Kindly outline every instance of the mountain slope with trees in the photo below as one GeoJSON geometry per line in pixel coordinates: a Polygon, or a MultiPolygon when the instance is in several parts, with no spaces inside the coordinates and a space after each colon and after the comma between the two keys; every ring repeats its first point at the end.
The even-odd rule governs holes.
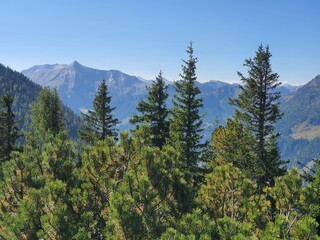
{"type": "MultiPolygon", "coordinates": [[[[132,129],[128,121],[133,114],[137,114],[136,107],[140,100],[145,100],[145,96],[147,92],[146,87],[151,86],[151,81],[141,79],[141,78],[129,75],[116,70],[100,70],[84,66],[76,61],[70,64],[38,65],[22,71],[23,74],[36,83],[42,86],[57,87],[59,95],[63,103],[70,107],[76,113],[80,113],[81,110],[85,110],[92,109],[92,103],[93,97],[101,81],[105,80],[108,86],[112,100],[112,107],[116,107],[115,114],[121,123],[118,127],[122,130],[132,129]]],[[[204,107],[202,111],[207,113],[204,119],[205,124],[212,131],[214,127],[212,122],[226,123],[227,118],[233,114],[233,108],[228,103],[228,97],[235,97],[239,90],[239,85],[226,83],[219,81],[210,81],[205,83],[196,82],[197,87],[201,90],[201,96],[203,99],[204,107]]],[[[172,82],[168,82],[169,87],[168,90],[169,95],[167,103],[170,108],[172,105],[172,99],[175,91],[172,82]]],[[[289,86],[281,86],[281,92],[284,97],[296,89],[289,86]]],[[[210,133],[205,133],[208,140],[210,133]]]]}
{"type": "MultiPolygon", "coordinates": [[[[30,108],[30,123],[25,132],[25,141],[21,149],[11,148],[7,158],[0,162],[0,239],[61,239],[65,240],[106,239],[319,239],[320,206],[319,195],[320,172],[319,161],[313,161],[316,168],[312,176],[299,173],[296,168],[284,171],[280,168],[282,162],[275,161],[279,156],[276,147],[274,123],[279,117],[277,93],[269,95],[277,83],[277,74],[272,73],[269,59],[271,55],[268,48],[259,47],[255,57],[245,61],[248,71],[248,77],[242,75],[244,84],[238,98],[233,100],[237,107],[237,112],[229,119],[226,126],[219,126],[213,133],[212,139],[205,148],[200,141],[202,136],[201,115],[202,100],[199,89],[196,85],[196,58],[191,44],[187,49],[188,59],[183,61],[181,79],[174,86],[179,89],[173,99],[172,115],[168,115],[169,133],[161,146],[155,145],[150,119],[136,125],[134,130],[121,132],[119,143],[112,136],[112,124],[105,129],[109,137],[99,137],[90,142],[85,141],[76,143],[68,138],[62,112],[62,105],[56,90],[48,88],[41,90],[30,108]],[[270,173],[270,169],[281,170],[270,173]],[[249,106],[242,104],[249,100],[249,106]]],[[[112,102],[103,81],[93,100],[102,108],[112,102]]],[[[90,113],[90,120],[94,126],[101,126],[101,113],[111,113],[97,108],[90,113]]],[[[149,97],[154,96],[153,89],[163,90],[165,86],[158,87],[155,82],[149,90],[149,97]]],[[[147,101],[142,106],[154,105],[152,101],[147,101]]],[[[0,113],[2,121],[5,112],[2,106],[0,113]]],[[[6,146],[0,137],[0,148],[6,146]]],[[[150,112],[140,111],[142,117],[150,112]]],[[[1,134],[4,123],[0,120],[1,134]]],[[[101,127],[96,133],[101,134],[101,127]]]]}
{"type": "MultiPolygon", "coordinates": [[[[41,86],[31,81],[26,77],[22,74],[9,68],[4,66],[5,65],[0,64],[0,96],[5,94],[9,94],[14,100],[12,106],[12,111],[15,113],[16,117],[20,124],[20,129],[25,128],[26,124],[29,120],[30,104],[35,101],[37,96],[42,88],[41,86]]],[[[63,112],[69,134],[73,137],[77,137],[77,132],[80,125],[80,118],[76,115],[73,112],[69,107],[63,105],[63,112]]]]}
{"type": "Polygon", "coordinates": [[[281,108],[284,113],[283,119],[279,121],[278,127],[278,131],[283,133],[279,145],[282,150],[282,156],[286,159],[290,159],[293,166],[300,162],[304,165],[313,158],[320,158],[320,152],[319,150],[320,142],[320,74],[312,80],[300,88],[281,105],[281,108]]]}
{"type": "MultiPolygon", "coordinates": [[[[91,109],[91,103],[95,90],[102,79],[108,79],[109,83],[108,87],[112,101],[111,106],[116,107],[115,114],[121,122],[118,126],[120,130],[128,129],[132,129],[132,125],[128,121],[133,114],[137,113],[136,108],[139,101],[145,99],[146,90],[145,87],[152,83],[122,73],[118,71],[102,71],[86,67],[76,62],[69,65],[43,65],[33,67],[23,73],[33,78],[39,83],[46,85],[52,84],[57,87],[61,86],[58,91],[65,105],[70,101],[78,113],[81,106],[91,109]],[[84,101],[84,105],[80,104],[84,101]]],[[[300,88],[287,85],[279,86],[278,90],[281,92],[281,109],[284,113],[284,118],[277,123],[276,127],[282,135],[280,139],[280,148],[283,159],[290,160],[291,162],[290,166],[296,166],[298,161],[306,163],[315,157],[319,157],[318,146],[320,142],[319,124],[315,124],[319,107],[316,103],[318,89],[316,78],[312,86],[307,84],[300,88]],[[314,96],[315,102],[308,97],[309,93],[314,96]],[[308,120],[304,119],[307,116],[308,120]]],[[[230,84],[218,81],[212,81],[203,83],[196,82],[201,92],[204,106],[201,110],[201,113],[206,113],[204,120],[204,139],[210,139],[211,131],[220,124],[226,124],[228,117],[232,116],[234,109],[228,102],[228,97],[235,97],[239,92],[239,84],[230,84]]],[[[172,99],[175,91],[172,85],[169,85],[168,90],[169,96],[167,101],[168,107],[172,107],[172,99]]],[[[19,106],[26,109],[26,107],[30,101],[24,98],[19,105],[19,106]]],[[[72,135],[75,135],[77,131],[75,124],[72,128],[72,135]]],[[[30,95],[33,99],[37,95],[30,90],[30,95]]],[[[25,90],[23,94],[19,94],[18,99],[24,97],[25,90]]],[[[65,112],[71,112],[70,109],[65,109],[65,112]]],[[[20,118],[20,112],[16,113],[20,118]]],[[[70,124],[76,120],[70,120],[70,124]]]]}
{"type": "MultiPolygon", "coordinates": [[[[114,113],[121,123],[117,125],[120,131],[134,128],[129,122],[132,115],[138,114],[136,107],[140,101],[147,101],[146,95],[147,91],[146,87],[150,87],[152,82],[113,70],[107,71],[86,67],[77,62],[75,62],[69,65],[65,64],[45,65],[35,66],[22,72],[27,76],[34,81],[44,86],[56,86],[63,103],[71,107],[74,111],[79,113],[81,109],[92,109],[92,100],[100,82],[104,79],[108,85],[108,89],[112,98],[111,106],[116,108],[114,113]]],[[[292,162],[291,166],[296,166],[298,161],[306,163],[311,160],[311,158],[319,156],[317,146],[320,140],[317,138],[311,140],[302,138],[298,139],[292,138],[290,129],[293,128],[292,121],[301,122],[302,118],[294,116],[301,116],[307,109],[311,109],[309,116],[317,116],[312,109],[320,109],[315,105],[307,105],[303,101],[299,101],[300,97],[295,97],[296,90],[298,89],[297,94],[302,91],[304,92],[303,88],[283,84],[276,89],[281,93],[281,109],[284,113],[284,118],[277,123],[276,127],[282,135],[280,142],[280,148],[283,158],[292,162]],[[291,99],[298,99],[293,105],[291,99]],[[301,110],[294,110],[295,106],[301,110]]],[[[231,84],[218,81],[203,82],[205,83],[196,82],[196,86],[200,89],[201,93],[200,95],[203,100],[203,108],[200,109],[201,114],[205,114],[203,121],[204,123],[204,139],[211,139],[211,133],[218,125],[227,123],[227,119],[233,115],[234,107],[229,104],[228,97],[235,98],[240,91],[239,84],[231,84]]],[[[168,93],[167,104],[168,108],[172,107],[172,101],[175,91],[173,84],[168,81],[168,93]]],[[[310,132],[310,130],[303,133],[314,135],[317,131],[310,132]]],[[[317,91],[311,87],[309,91],[317,91]]],[[[307,96],[308,92],[301,94],[307,96]]],[[[301,136],[298,132],[296,136],[301,136]]],[[[299,129],[305,125],[301,125],[299,129]]]]}
{"type": "MultiPolygon", "coordinates": [[[[320,125],[320,74],[313,79],[309,82],[301,87],[289,98],[282,104],[281,108],[285,114],[281,122],[279,122],[278,127],[285,135],[291,135],[299,132],[301,133],[320,125]]],[[[308,138],[306,134],[304,138],[308,138]]]]}

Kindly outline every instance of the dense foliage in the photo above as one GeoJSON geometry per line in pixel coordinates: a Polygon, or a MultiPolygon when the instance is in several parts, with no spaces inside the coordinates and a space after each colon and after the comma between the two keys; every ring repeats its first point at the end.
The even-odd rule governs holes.
{"type": "MultiPolygon", "coordinates": [[[[20,129],[24,129],[30,120],[29,116],[31,103],[35,101],[38,95],[42,88],[38,85],[31,81],[26,77],[22,74],[0,64],[0,96],[8,94],[14,99],[12,106],[12,110],[16,117],[16,121],[18,121],[20,129]]],[[[76,139],[77,137],[77,132],[81,124],[80,118],[75,114],[71,111],[72,110],[64,105],[62,105],[63,110],[62,110],[67,128],[68,134],[71,138],[76,139]]]]}
{"type": "MultiPolygon", "coordinates": [[[[160,148],[155,142],[155,134],[148,111],[141,111],[140,117],[146,120],[146,124],[140,124],[130,132],[122,132],[118,143],[110,130],[103,138],[96,138],[92,141],[76,143],[68,137],[61,103],[55,90],[43,89],[31,106],[30,119],[25,135],[25,143],[21,149],[12,147],[6,161],[1,161],[0,196],[0,239],[191,239],[319,239],[320,204],[319,200],[320,188],[320,171],[319,166],[312,176],[301,176],[298,170],[294,168],[279,174],[263,172],[274,184],[264,184],[254,175],[260,166],[256,135],[238,115],[228,121],[226,125],[217,127],[212,134],[212,140],[205,149],[200,141],[202,116],[198,114],[202,101],[198,97],[199,91],[194,84],[196,59],[193,55],[192,45],[188,47],[189,58],[182,67],[181,79],[176,85],[178,92],[169,122],[169,133],[160,148]]],[[[107,108],[110,102],[106,89],[102,85],[95,98],[96,103],[104,103],[107,108]]],[[[100,126],[101,118],[96,117],[101,113],[97,111],[92,111],[90,119],[92,126],[100,126]]],[[[142,106],[150,105],[157,82],[149,88],[149,102],[143,102],[142,106]]],[[[277,145],[274,141],[270,143],[268,134],[266,150],[272,149],[277,145]]],[[[276,162],[269,161],[270,167],[279,167],[276,162]]],[[[7,149],[1,138],[0,145],[1,149],[7,149]]],[[[9,114],[14,125],[16,116],[9,114]]],[[[1,117],[4,113],[6,108],[1,108],[1,117]]],[[[0,130],[5,125],[0,120],[0,130]]],[[[162,84],[162,91],[166,90],[162,84]]]]}
{"type": "Polygon", "coordinates": [[[17,148],[16,143],[19,137],[18,128],[18,123],[15,118],[16,118],[14,113],[13,112],[12,107],[14,100],[9,94],[4,94],[0,99],[0,147],[1,145],[0,154],[0,163],[10,160],[10,155],[12,151],[17,150],[17,148]]]}

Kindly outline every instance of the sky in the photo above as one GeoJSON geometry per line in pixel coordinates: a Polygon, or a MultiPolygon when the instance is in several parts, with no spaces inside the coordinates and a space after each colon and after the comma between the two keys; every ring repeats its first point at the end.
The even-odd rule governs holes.
{"type": "Polygon", "coordinates": [[[256,49],[260,44],[269,45],[272,56],[271,60],[273,71],[280,75],[280,81],[294,85],[304,84],[320,73],[320,0],[270,0],[266,1],[252,0],[157,0],[54,0],[11,0],[0,0],[1,5],[0,16],[1,25],[0,36],[0,63],[20,72],[34,65],[62,63],[69,64],[76,60],[83,65],[103,70],[116,69],[128,74],[148,79],[154,79],[162,69],[164,77],[170,80],[178,80],[181,69],[182,59],[187,59],[186,48],[193,41],[194,55],[198,58],[197,73],[199,81],[219,80],[227,82],[239,82],[237,71],[246,74],[247,69],[242,65],[245,59],[254,57],[256,49]]]}

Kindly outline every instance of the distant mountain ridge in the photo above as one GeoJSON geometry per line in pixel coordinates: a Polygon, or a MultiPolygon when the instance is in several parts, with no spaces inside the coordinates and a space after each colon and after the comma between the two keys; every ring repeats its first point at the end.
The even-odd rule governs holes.
{"type": "MultiPolygon", "coordinates": [[[[109,91],[112,98],[111,105],[116,107],[115,115],[122,123],[118,126],[121,131],[132,128],[128,121],[131,116],[135,113],[137,104],[140,100],[145,98],[146,92],[146,86],[150,85],[151,81],[124,73],[117,70],[100,70],[84,66],[76,61],[68,65],[69,64],[37,65],[21,72],[36,83],[45,86],[57,87],[60,96],[63,102],[79,114],[81,110],[92,109],[92,101],[95,95],[98,84],[104,79],[107,82],[109,91]]],[[[319,85],[312,83],[300,87],[287,84],[281,85],[278,89],[281,93],[281,108],[285,114],[283,120],[281,120],[277,126],[278,131],[283,133],[280,143],[283,153],[283,157],[293,159],[298,150],[301,152],[306,151],[315,142],[310,143],[308,139],[294,139],[293,136],[294,127],[304,122],[304,114],[306,109],[310,114],[310,124],[320,120],[318,113],[320,110],[320,103],[309,104],[310,108],[304,106],[307,102],[308,97],[316,99],[320,95],[317,91],[319,85]],[[295,146],[302,146],[296,150],[295,146]]],[[[210,139],[211,132],[217,125],[225,123],[228,117],[233,116],[234,108],[229,103],[228,98],[237,96],[239,89],[239,84],[234,83],[232,84],[216,80],[202,83],[197,81],[197,86],[200,88],[204,106],[201,112],[205,113],[204,124],[204,139],[210,139]]],[[[175,92],[172,83],[168,79],[167,83],[171,83],[168,90],[169,92],[168,107],[172,107],[172,98],[175,92]]],[[[304,162],[311,156],[306,153],[300,155],[304,162]]],[[[316,156],[317,150],[314,146],[312,149],[307,151],[316,156]]],[[[302,129],[304,125],[297,128],[302,129]]]]}
{"type": "MultiPolygon", "coordinates": [[[[144,98],[146,93],[146,86],[152,82],[139,77],[129,75],[116,70],[100,70],[84,66],[76,61],[70,64],[37,65],[23,71],[22,73],[36,83],[43,86],[57,87],[61,100],[79,114],[82,109],[89,109],[92,107],[91,103],[95,94],[98,85],[103,79],[107,82],[112,100],[111,104],[116,105],[116,113],[124,125],[127,120],[135,111],[136,106],[140,99],[144,98]]],[[[197,82],[198,86],[201,90],[206,112],[210,112],[213,114],[207,114],[207,118],[209,122],[218,118],[223,121],[232,114],[233,109],[228,104],[227,97],[234,97],[238,90],[239,84],[231,84],[216,80],[203,83],[197,82]]],[[[287,96],[292,90],[291,86],[286,87],[282,86],[282,90],[287,96]]],[[[172,93],[175,91],[171,85],[168,91],[172,93]]],[[[173,83],[167,80],[167,83],[173,83]]]]}
{"type": "Polygon", "coordinates": [[[292,134],[294,130],[292,129],[298,125],[302,124],[310,126],[315,125],[320,125],[320,75],[318,75],[308,83],[301,87],[286,101],[282,105],[282,110],[286,113],[282,120],[279,127],[287,134],[292,134]]]}
{"type": "MultiPolygon", "coordinates": [[[[145,82],[136,77],[128,75],[116,70],[109,70],[109,71],[93,69],[82,65],[75,61],[69,65],[65,64],[42,65],[34,66],[21,72],[23,74],[39,85],[44,86],[56,87],[63,102],[79,114],[81,109],[90,109],[92,100],[93,100],[97,88],[102,79],[105,79],[109,87],[109,90],[113,98],[113,102],[116,106],[120,100],[125,101],[125,96],[129,95],[134,97],[143,94],[145,90],[145,82]]],[[[135,107],[136,100],[135,98],[133,103],[128,103],[130,107],[135,107]]],[[[119,114],[121,109],[120,108],[118,112],[119,114]]]]}
{"type": "MultiPolygon", "coordinates": [[[[111,105],[116,107],[115,115],[121,120],[120,130],[129,129],[128,120],[136,111],[137,104],[141,99],[145,98],[146,92],[146,86],[151,84],[151,80],[146,80],[140,77],[132,76],[121,72],[117,70],[100,70],[84,66],[76,61],[70,64],[37,65],[23,71],[22,73],[36,83],[42,86],[56,87],[63,102],[78,113],[83,110],[92,108],[92,102],[98,85],[103,79],[107,82],[109,91],[112,98],[111,105]]],[[[225,121],[227,117],[231,115],[233,110],[232,107],[228,106],[226,96],[235,95],[238,90],[238,85],[226,83],[219,81],[211,81],[204,83],[197,83],[202,92],[205,105],[204,112],[209,112],[206,117],[207,123],[215,121],[218,117],[221,121],[225,121]]],[[[170,96],[173,96],[174,89],[172,85],[169,88],[170,96]]],[[[168,79],[166,83],[172,83],[168,79]]],[[[171,103],[169,99],[168,103],[169,107],[171,103]]]]}
{"type": "MultiPolygon", "coordinates": [[[[22,71],[22,73],[33,81],[42,86],[56,87],[60,92],[70,96],[79,89],[77,87],[81,85],[87,87],[96,89],[98,85],[103,79],[107,81],[110,88],[119,95],[128,93],[126,87],[134,85],[145,85],[145,80],[141,78],[129,75],[121,72],[117,70],[100,70],[88,67],[81,65],[79,62],[75,61],[70,64],[53,64],[37,65],[30,68],[22,71]],[[79,83],[75,82],[79,80],[79,83]]],[[[139,95],[139,91],[135,93],[139,95]]]]}
{"type": "Polygon", "coordinates": [[[290,159],[294,163],[298,161],[305,163],[313,158],[320,158],[320,75],[317,75],[315,78],[300,88],[290,96],[287,99],[281,106],[282,111],[285,113],[283,117],[279,122],[277,126],[279,132],[284,133],[280,143],[280,147],[282,148],[283,157],[290,159]]]}

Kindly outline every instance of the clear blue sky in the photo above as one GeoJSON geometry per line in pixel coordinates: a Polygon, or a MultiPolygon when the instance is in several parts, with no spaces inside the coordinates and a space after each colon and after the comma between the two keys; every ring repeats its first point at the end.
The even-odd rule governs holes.
{"type": "Polygon", "coordinates": [[[239,81],[236,71],[246,72],[242,65],[245,58],[253,57],[259,44],[268,44],[273,55],[272,60],[273,70],[280,75],[280,80],[292,84],[304,84],[320,73],[320,0],[270,0],[266,1],[250,0],[158,0],[109,0],[92,0],[88,1],[74,0],[29,0],[1,1],[0,62],[18,71],[37,65],[48,63],[70,63],[76,60],[84,65],[101,69],[117,69],[126,73],[152,80],[162,68],[165,77],[171,80],[178,80],[181,69],[181,59],[187,59],[185,51],[189,42],[193,40],[195,55],[199,59],[197,71],[198,81],[219,80],[233,82],[239,81]]]}

